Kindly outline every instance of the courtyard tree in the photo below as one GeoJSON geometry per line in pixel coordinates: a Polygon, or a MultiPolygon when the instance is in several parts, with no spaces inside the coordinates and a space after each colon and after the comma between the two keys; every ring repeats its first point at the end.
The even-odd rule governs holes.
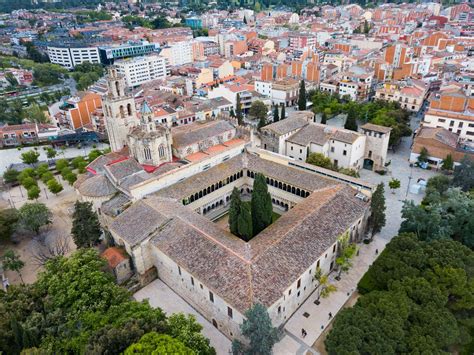
{"type": "Polygon", "coordinates": [[[252,103],[252,104],[249,110],[249,114],[258,121],[258,128],[265,126],[266,122],[267,111],[267,107],[262,101],[258,100],[257,100],[252,103]]]}
{"type": "Polygon", "coordinates": [[[304,80],[301,80],[300,85],[298,101],[298,109],[301,110],[306,110],[307,104],[307,96],[306,91],[305,84],[304,80]]]}
{"type": "Polygon", "coordinates": [[[14,169],[8,169],[4,172],[3,177],[3,179],[5,183],[10,184],[15,183],[17,180],[20,173],[20,172],[14,169]]]}
{"type": "Polygon", "coordinates": [[[27,191],[28,200],[37,200],[40,195],[40,190],[38,186],[36,185],[32,185],[27,191]]]}
{"type": "Polygon", "coordinates": [[[444,160],[443,159],[441,169],[444,170],[448,171],[452,171],[454,167],[454,163],[453,158],[451,154],[448,154],[444,160]]]}
{"type": "Polygon", "coordinates": [[[234,188],[231,195],[231,199],[229,211],[229,228],[231,233],[237,236],[239,235],[238,230],[238,219],[240,214],[242,202],[240,197],[240,193],[238,189],[235,187],[234,188]]]}
{"type": "Polygon", "coordinates": [[[338,278],[340,278],[343,272],[347,272],[352,266],[352,260],[356,253],[358,247],[354,243],[350,243],[350,236],[347,231],[339,240],[339,247],[338,256],[336,259],[336,263],[339,267],[338,278]]]}
{"type": "Polygon", "coordinates": [[[424,163],[428,161],[429,152],[428,151],[426,147],[422,147],[422,148],[417,159],[418,163],[424,163]]]}
{"type": "Polygon", "coordinates": [[[21,270],[24,266],[25,264],[16,253],[12,250],[7,250],[4,255],[2,259],[2,263],[5,270],[10,270],[16,272],[19,276],[23,285],[24,281],[22,277],[21,270]]]}
{"type": "Polygon", "coordinates": [[[254,179],[251,203],[251,211],[253,223],[253,231],[254,235],[259,233],[268,226],[272,223],[273,208],[270,193],[268,192],[268,188],[264,174],[257,173],[254,179]]]}
{"type": "Polygon", "coordinates": [[[21,227],[25,229],[33,232],[37,235],[39,234],[41,227],[51,224],[52,213],[50,211],[43,203],[25,203],[19,210],[19,218],[18,223],[21,227]]]}
{"type": "Polygon", "coordinates": [[[315,271],[314,278],[318,283],[318,296],[316,302],[319,306],[320,299],[321,297],[323,298],[327,298],[331,293],[336,291],[337,289],[336,285],[331,284],[329,279],[329,275],[322,272],[321,268],[317,267],[315,271]]]}
{"type": "Polygon", "coordinates": [[[77,175],[71,172],[69,173],[68,174],[64,176],[64,178],[69,184],[70,185],[72,186],[77,179],[77,175]]]}
{"type": "Polygon", "coordinates": [[[195,316],[191,314],[175,313],[168,318],[168,332],[170,336],[180,341],[186,346],[194,350],[197,354],[206,355],[215,355],[215,349],[210,345],[210,341],[201,334],[203,327],[200,323],[197,322],[195,316]]]}
{"type": "Polygon", "coordinates": [[[44,163],[40,164],[39,164],[35,171],[37,177],[40,178],[44,175],[43,174],[49,171],[49,167],[48,164],[44,163]]]}
{"type": "Polygon", "coordinates": [[[33,186],[37,186],[37,184],[36,180],[32,177],[29,176],[22,179],[21,183],[27,190],[33,186]]]}
{"type": "Polygon", "coordinates": [[[39,153],[33,150],[30,150],[21,154],[21,159],[24,164],[33,165],[37,163],[40,155],[39,153]]]}
{"type": "Polygon", "coordinates": [[[56,167],[56,171],[60,172],[65,168],[69,166],[69,161],[66,159],[58,159],[56,162],[55,169],[56,167]]]}
{"type": "Polygon", "coordinates": [[[97,213],[92,210],[92,202],[84,202],[76,201],[75,206],[74,204],[73,222],[71,233],[75,243],[78,248],[85,248],[94,246],[100,243],[101,229],[97,213]]]}
{"type": "Polygon", "coordinates": [[[330,159],[331,158],[326,157],[321,153],[310,153],[307,158],[306,161],[307,163],[324,168],[328,169],[333,170],[333,165],[330,159]]]}
{"type": "Polygon", "coordinates": [[[401,184],[400,180],[396,179],[397,178],[392,178],[389,182],[389,187],[392,191],[393,195],[395,192],[395,190],[399,189],[401,185],[401,184]]]}
{"type": "Polygon", "coordinates": [[[278,107],[276,104],[273,109],[273,122],[278,122],[279,120],[279,112],[278,107]]]}
{"type": "Polygon", "coordinates": [[[2,209],[0,212],[0,242],[6,242],[10,241],[13,234],[15,232],[17,223],[19,218],[17,209],[2,209]]]}
{"type": "Polygon", "coordinates": [[[90,151],[88,155],[89,162],[91,162],[93,161],[100,156],[104,154],[103,152],[98,149],[94,149],[90,151]]]}
{"type": "Polygon", "coordinates": [[[47,184],[48,181],[52,179],[54,179],[54,174],[50,171],[49,171],[45,173],[41,176],[41,181],[45,184],[47,184]]]}
{"type": "Polygon", "coordinates": [[[57,152],[54,148],[50,147],[47,147],[46,150],[46,154],[48,159],[54,159],[56,157],[57,153],[57,152]]]}
{"type": "Polygon", "coordinates": [[[285,105],[286,104],[282,104],[281,106],[280,119],[284,119],[286,118],[285,105]]]}
{"type": "Polygon", "coordinates": [[[344,126],[344,128],[350,130],[358,132],[357,131],[358,129],[356,112],[354,107],[351,105],[349,108],[349,109],[346,120],[344,126]]]}
{"type": "Polygon", "coordinates": [[[248,242],[254,236],[253,225],[252,214],[248,203],[244,203],[241,205],[240,212],[238,218],[238,235],[244,240],[248,242]]]}
{"type": "Polygon", "coordinates": [[[50,192],[56,195],[62,191],[63,190],[63,186],[55,179],[53,178],[47,182],[47,186],[50,192]]]}
{"type": "Polygon", "coordinates": [[[277,329],[273,327],[272,323],[267,311],[266,307],[258,303],[257,303],[245,312],[245,318],[240,327],[243,336],[245,336],[249,341],[248,347],[237,340],[233,340],[232,347],[234,355],[241,354],[251,354],[268,355],[272,354],[273,345],[278,341],[277,329]]]}
{"type": "Polygon", "coordinates": [[[468,191],[474,188],[474,160],[466,155],[465,155],[458,166],[456,166],[453,176],[453,180],[452,182],[453,186],[460,187],[464,191],[468,191]]]}
{"type": "Polygon", "coordinates": [[[239,125],[242,125],[243,123],[243,117],[242,106],[241,101],[240,94],[237,94],[236,99],[236,117],[239,125]]]}

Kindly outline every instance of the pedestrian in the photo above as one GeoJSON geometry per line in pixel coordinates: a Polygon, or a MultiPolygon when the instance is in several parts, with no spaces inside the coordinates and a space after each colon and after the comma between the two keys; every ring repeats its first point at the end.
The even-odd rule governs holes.
{"type": "Polygon", "coordinates": [[[376,249],[375,252],[376,255],[378,255],[378,249],[376,249]]]}
{"type": "Polygon", "coordinates": [[[332,314],[333,313],[329,312],[329,319],[332,319],[332,314]]]}
{"type": "Polygon", "coordinates": [[[304,328],[303,327],[301,331],[302,335],[302,337],[303,339],[306,335],[307,334],[304,328]]]}

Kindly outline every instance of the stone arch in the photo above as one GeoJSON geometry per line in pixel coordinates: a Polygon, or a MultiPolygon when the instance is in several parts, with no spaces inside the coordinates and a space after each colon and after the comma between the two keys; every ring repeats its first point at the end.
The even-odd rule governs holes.
{"type": "Polygon", "coordinates": [[[115,81],[115,85],[116,93],[117,96],[121,96],[120,89],[120,85],[119,81],[115,81]]]}

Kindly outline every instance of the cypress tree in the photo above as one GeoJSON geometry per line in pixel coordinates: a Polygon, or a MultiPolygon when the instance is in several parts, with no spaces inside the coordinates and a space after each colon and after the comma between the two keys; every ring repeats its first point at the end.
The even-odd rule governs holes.
{"type": "Polygon", "coordinates": [[[306,110],[307,102],[306,93],[305,84],[304,80],[301,80],[299,93],[298,104],[298,109],[301,110],[306,110]]]}
{"type": "Polygon", "coordinates": [[[238,217],[238,233],[242,239],[248,242],[254,236],[253,231],[253,225],[252,216],[249,204],[247,203],[243,203],[242,205],[241,203],[240,213],[238,217]]]}
{"type": "Polygon", "coordinates": [[[283,104],[281,110],[281,119],[285,119],[286,117],[285,108],[285,104],[283,104]]]}
{"type": "Polygon", "coordinates": [[[369,219],[369,226],[370,224],[372,238],[376,233],[380,232],[385,225],[386,221],[385,211],[386,209],[384,191],[384,183],[379,183],[375,191],[372,195],[371,204],[371,215],[369,219]]]}
{"type": "Polygon", "coordinates": [[[321,118],[321,124],[327,124],[327,114],[324,112],[323,111],[321,118]]]}
{"type": "Polygon", "coordinates": [[[265,176],[262,174],[257,174],[254,180],[251,204],[251,211],[253,223],[253,231],[255,235],[259,233],[269,225],[271,224],[272,220],[272,214],[273,210],[272,206],[271,195],[269,194],[265,176]]]}
{"type": "Polygon", "coordinates": [[[231,200],[229,212],[229,228],[231,233],[237,236],[239,235],[238,230],[238,220],[242,205],[240,197],[240,193],[236,187],[234,187],[234,188],[231,195],[231,200]]]}
{"type": "Polygon", "coordinates": [[[356,114],[353,108],[350,108],[348,113],[347,118],[345,123],[344,128],[349,130],[356,131],[358,130],[358,128],[356,120],[356,114]]]}
{"type": "Polygon", "coordinates": [[[273,122],[278,122],[279,120],[279,115],[278,106],[276,105],[274,106],[273,115],[273,122]]]}
{"type": "Polygon", "coordinates": [[[242,125],[243,121],[242,105],[241,104],[240,94],[237,94],[236,103],[236,115],[238,122],[239,125],[242,125]]]}
{"type": "Polygon", "coordinates": [[[71,232],[74,242],[78,248],[84,248],[91,247],[100,243],[101,229],[97,213],[92,210],[92,202],[84,202],[76,201],[73,216],[73,222],[71,232]]]}

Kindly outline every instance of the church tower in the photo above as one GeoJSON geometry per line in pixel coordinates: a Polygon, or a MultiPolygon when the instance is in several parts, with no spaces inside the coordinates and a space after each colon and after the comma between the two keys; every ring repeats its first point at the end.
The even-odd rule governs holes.
{"type": "Polygon", "coordinates": [[[126,87],[124,76],[117,72],[116,68],[112,66],[108,70],[107,80],[108,92],[103,98],[103,109],[106,127],[112,152],[113,151],[118,151],[127,145],[127,135],[133,127],[137,126],[138,122],[133,96],[125,93],[126,87]]]}
{"type": "Polygon", "coordinates": [[[170,129],[166,126],[156,123],[154,119],[154,113],[146,101],[144,101],[140,110],[140,125],[132,129],[128,136],[128,140],[130,152],[133,156],[140,164],[158,166],[166,162],[172,162],[171,134],[170,129]]]}

